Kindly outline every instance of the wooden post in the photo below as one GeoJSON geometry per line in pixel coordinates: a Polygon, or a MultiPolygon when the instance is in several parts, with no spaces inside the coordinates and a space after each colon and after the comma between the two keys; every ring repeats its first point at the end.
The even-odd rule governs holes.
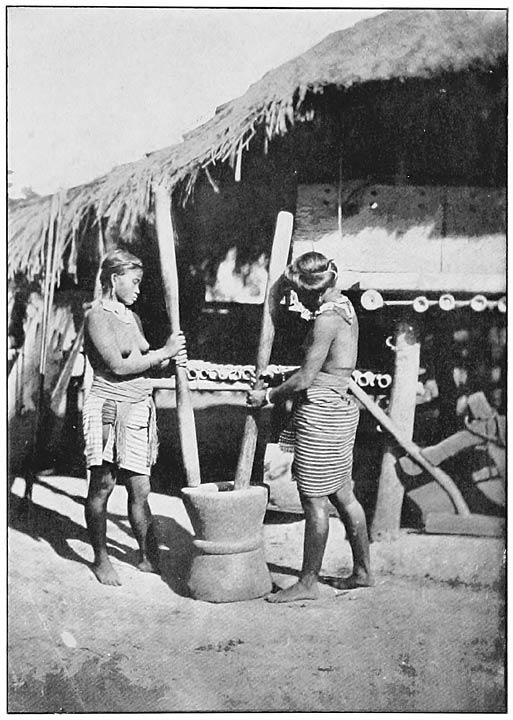
{"type": "MultiPolygon", "coordinates": [[[[174,235],[171,212],[171,198],[169,192],[161,185],[156,185],[154,189],[156,221],[156,225],[162,275],[167,312],[170,319],[171,331],[175,333],[180,331],[180,322],[178,280],[174,235]]],[[[183,463],[188,487],[197,487],[201,482],[196,430],[192,403],[186,368],[176,365],[176,390],[178,423],[183,463]]]]}
{"type": "MultiPolygon", "coordinates": [[[[395,348],[395,369],[389,409],[389,417],[405,439],[411,440],[413,432],[420,354],[420,345],[412,326],[401,320],[397,325],[395,348]]],[[[397,475],[396,468],[396,456],[392,445],[388,444],[385,448],[379,481],[376,507],[371,527],[371,539],[377,540],[393,537],[399,531],[404,488],[397,475]]]]}
{"type": "MultiPolygon", "coordinates": [[[[260,377],[269,364],[274,337],[274,323],[271,315],[270,302],[271,291],[273,286],[282,274],[287,264],[293,228],[293,215],[286,211],[280,211],[277,218],[271,254],[268,279],[263,307],[263,315],[256,361],[256,382],[253,389],[261,389],[264,384],[264,380],[260,377]]],[[[249,487],[257,440],[259,421],[261,410],[257,408],[248,408],[239,458],[235,476],[234,490],[249,487]]]]}

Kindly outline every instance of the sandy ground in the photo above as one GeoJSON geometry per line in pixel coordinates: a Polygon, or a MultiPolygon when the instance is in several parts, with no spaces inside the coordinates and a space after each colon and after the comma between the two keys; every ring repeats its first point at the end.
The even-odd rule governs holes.
{"type": "MultiPolygon", "coordinates": [[[[28,519],[17,515],[25,481],[16,478],[12,487],[9,535],[9,689],[8,708],[11,713],[230,711],[504,712],[503,541],[491,538],[425,535],[403,531],[397,540],[371,545],[377,587],[334,595],[327,585],[321,599],[277,606],[260,599],[235,603],[213,604],[191,599],[186,590],[191,549],[191,526],[180,498],[152,493],[151,506],[158,523],[163,569],[162,576],[144,574],[135,569],[136,545],[126,519],[126,492],[118,486],[110,499],[108,532],[111,556],[124,585],[117,589],[99,585],[89,567],[92,557],[82,516],[87,481],[78,477],[41,476],[34,490],[34,506],[28,519]]],[[[300,567],[304,523],[300,516],[268,513],[264,526],[265,557],[275,584],[292,584],[300,567]]],[[[351,554],[340,521],[332,517],[323,573],[348,574],[351,554]]]]}

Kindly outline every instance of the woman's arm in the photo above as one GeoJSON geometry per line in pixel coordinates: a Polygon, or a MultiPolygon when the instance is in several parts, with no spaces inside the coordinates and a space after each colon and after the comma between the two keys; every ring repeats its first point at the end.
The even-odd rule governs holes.
{"type": "Polygon", "coordinates": [[[86,313],[85,328],[91,342],[107,367],[113,374],[121,376],[143,373],[158,365],[169,356],[164,354],[163,349],[151,351],[142,356],[139,350],[134,350],[125,359],[115,341],[109,322],[104,313],[93,312],[86,313]]]}
{"type": "Polygon", "coordinates": [[[283,274],[274,282],[269,291],[269,312],[275,326],[280,313],[280,307],[281,301],[284,296],[287,286],[287,282],[283,274]]]}
{"type": "Polygon", "coordinates": [[[326,313],[321,315],[314,321],[309,344],[306,350],[303,362],[299,370],[283,383],[275,388],[269,390],[268,397],[271,402],[280,402],[309,387],[317,374],[321,369],[326,359],[333,340],[338,327],[337,318],[330,314],[326,313]]]}

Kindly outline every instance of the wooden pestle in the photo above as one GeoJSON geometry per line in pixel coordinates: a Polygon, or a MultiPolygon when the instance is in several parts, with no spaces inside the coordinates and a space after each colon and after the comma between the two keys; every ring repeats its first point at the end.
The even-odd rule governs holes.
{"type": "MultiPolygon", "coordinates": [[[[171,332],[176,333],[180,331],[180,323],[178,281],[174,233],[171,212],[171,196],[163,185],[156,185],[154,189],[156,224],[162,277],[167,311],[170,319],[171,332]]],[[[176,390],[178,423],[183,463],[188,487],[197,487],[201,482],[197,439],[192,400],[186,368],[176,365],[176,390]]]]}
{"type": "MultiPolygon", "coordinates": [[[[260,377],[269,364],[274,337],[274,326],[270,309],[270,299],[272,287],[283,273],[287,263],[293,228],[293,215],[286,211],[279,211],[277,218],[270,259],[268,279],[263,307],[263,315],[256,361],[256,381],[253,389],[262,389],[265,381],[260,377]]],[[[249,487],[257,440],[260,414],[260,408],[248,408],[241,447],[235,477],[234,490],[243,489],[249,487]]]]}

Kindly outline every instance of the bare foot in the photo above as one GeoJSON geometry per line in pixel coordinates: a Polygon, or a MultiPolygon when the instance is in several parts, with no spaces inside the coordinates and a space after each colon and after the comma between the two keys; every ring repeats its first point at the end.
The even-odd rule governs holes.
{"type": "Polygon", "coordinates": [[[161,571],[158,564],[158,560],[151,560],[147,558],[143,558],[137,565],[138,569],[144,572],[150,573],[161,574],[161,571]]]}
{"type": "Polygon", "coordinates": [[[92,569],[100,583],[111,586],[121,586],[121,582],[117,574],[109,560],[104,560],[103,562],[92,564],[92,569]]]}
{"type": "Polygon", "coordinates": [[[307,599],[318,599],[320,594],[317,583],[307,585],[300,580],[292,586],[266,596],[266,600],[271,603],[280,603],[289,602],[307,599]]]}
{"type": "Polygon", "coordinates": [[[335,588],[338,590],[347,590],[370,587],[374,586],[375,582],[373,577],[367,574],[363,575],[353,573],[352,575],[345,578],[329,577],[323,578],[330,586],[335,588]]]}

